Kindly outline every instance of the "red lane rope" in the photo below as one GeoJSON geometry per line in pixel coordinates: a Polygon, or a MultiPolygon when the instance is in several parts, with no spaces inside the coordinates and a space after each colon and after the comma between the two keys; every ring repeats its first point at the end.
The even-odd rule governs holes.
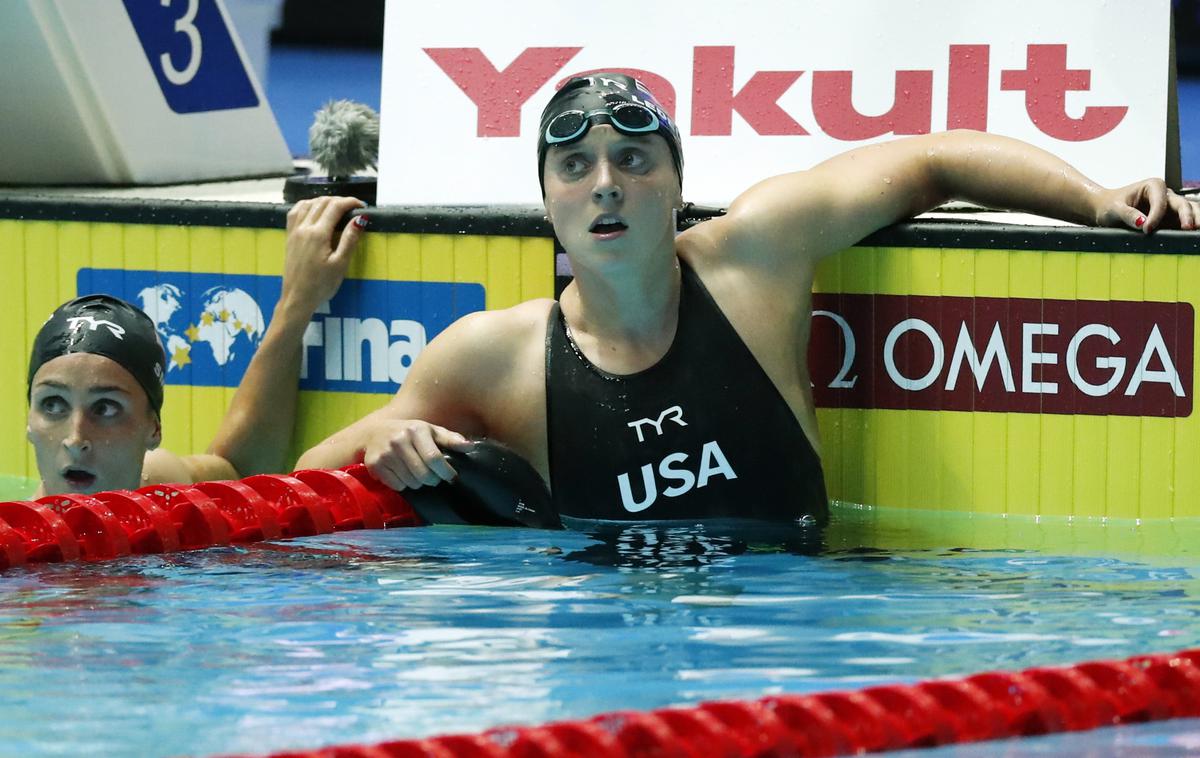
{"type": "Polygon", "coordinates": [[[318,470],[299,471],[289,475],[257,475],[238,481],[208,482],[191,485],[151,485],[136,491],[103,492],[92,495],[63,494],[46,496],[33,501],[0,502],[0,570],[29,563],[112,559],[133,554],[162,553],[224,545],[328,533],[341,530],[419,525],[420,519],[402,496],[371,477],[362,465],[332,471],[318,470]]]}
{"type": "Polygon", "coordinates": [[[1047,734],[1166,719],[1200,716],[1200,649],[1084,663],[1061,667],[1037,667],[1018,672],[991,671],[960,678],[805,695],[779,695],[752,701],[718,701],[685,708],[666,708],[648,712],[618,711],[580,720],[562,721],[534,727],[512,726],[493,728],[476,735],[455,735],[274,753],[269,758],[560,758],[773,758],[846,755],[1047,734]]]}
{"type": "MultiPolygon", "coordinates": [[[[531,727],[498,727],[481,733],[277,753],[273,758],[538,758],[557,756],[644,758],[829,756],[1044,734],[1163,719],[1200,716],[1200,649],[1175,653],[1008,672],[985,672],[961,678],[806,695],[773,696],[753,701],[726,701],[646,712],[619,711],[590,718],[531,727]]],[[[40,562],[107,560],[133,554],[158,553],[367,528],[414,526],[421,521],[402,496],[372,478],[360,464],[338,471],[310,470],[281,476],[259,475],[237,481],[179,485],[150,485],[139,490],[42,497],[35,501],[0,502],[0,569],[40,562]]]]}

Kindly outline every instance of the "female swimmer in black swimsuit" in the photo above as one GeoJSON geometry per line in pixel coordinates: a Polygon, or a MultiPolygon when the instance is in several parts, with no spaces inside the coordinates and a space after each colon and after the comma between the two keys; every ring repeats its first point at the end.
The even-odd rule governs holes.
{"type": "Polygon", "coordinates": [[[739,195],[724,215],[675,234],[683,164],[677,129],[644,86],[622,74],[596,74],[571,80],[550,100],[540,123],[538,154],[547,214],[575,273],[559,302],[540,300],[466,316],[429,343],[393,401],[304,454],[299,465],[328,468],[362,460],[376,477],[397,490],[433,486],[456,476],[443,452],[466,448],[468,437],[497,439],[528,460],[550,487],[556,505],[564,514],[620,521],[711,517],[715,501],[726,516],[788,520],[825,514],[819,464],[820,448],[806,359],[814,272],[821,259],[852,246],[874,231],[958,198],[989,207],[1016,209],[1089,225],[1124,227],[1147,234],[1164,227],[1195,229],[1196,210],[1155,178],[1114,189],[1100,187],[1054,156],[1020,141],[985,133],[957,131],[906,138],[852,150],[806,170],[768,178],[739,195]]]}

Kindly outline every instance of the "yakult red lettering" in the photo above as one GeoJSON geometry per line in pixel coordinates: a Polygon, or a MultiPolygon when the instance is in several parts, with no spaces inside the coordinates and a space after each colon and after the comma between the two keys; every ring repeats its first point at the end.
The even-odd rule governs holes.
{"type": "MultiPolygon", "coordinates": [[[[754,71],[744,85],[735,90],[736,50],[734,46],[695,46],[692,51],[692,98],[690,135],[730,136],[735,112],[760,136],[806,136],[811,133],[778,103],[805,70],[754,71]]],[[[424,51],[478,109],[478,137],[521,137],[521,108],[533,93],[552,80],[583,47],[528,47],[502,69],[478,48],[430,48],[424,51]]],[[[894,70],[894,102],[884,114],[870,115],[859,112],[853,102],[855,73],[848,70],[812,70],[811,104],[816,124],[822,134],[840,141],[861,141],[887,134],[908,135],[931,132],[935,73],[933,69],[894,70]]],[[[1113,131],[1127,114],[1126,105],[1087,106],[1077,119],[1066,114],[1066,93],[1091,89],[1091,70],[1067,68],[1067,44],[1029,44],[1026,69],[1002,71],[1000,91],[1023,91],[1029,120],[1046,135],[1066,141],[1090,141],[1113,131]]],[[[990,46],[985,44],[949,45],[946,69],[947,128],[987,128],[990,46]]],[[[591,68],[571,75],[593,73],[603,70],[621,71],[645,80],[655,93],[663,91],[673,113],[676,87],[666,76],[643,69],[614,66],[607,68],[591,68]]]]}
{"type": "Polygon", "coordinates": [[[569,76],[620,71],[643,81],[674,118],[683,138],[685,200],[722,206],[764,178],[809,167],[867,143],[963,127],[1019,138],[1062,158],[1100,185],[1115,187],[1168,171],[1170,4],[1163,0],[1106,0],[1081,14],[1075,4],[1027,0],[923,0],[919,3],[883,3],[876,0],[758,0],[731,11],[722,0],[693,0],[685,14],[672,4],[609,0],[595,13],[564,9],[550,0],[513,0],[506,4],[464,0],[450,5],[428,4],[385,16],[378,196],[380,204],[451,205],[539,203],[542,198],[532,157],[540,111],[569,76]]]}

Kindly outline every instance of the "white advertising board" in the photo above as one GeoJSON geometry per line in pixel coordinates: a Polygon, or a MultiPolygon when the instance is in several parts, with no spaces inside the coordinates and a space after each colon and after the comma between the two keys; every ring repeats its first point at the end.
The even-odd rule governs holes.
{"type": "Polygon", "coordinates": [[[535,135],[542,106],[569,75],[599,70],[622,70],[640,77],[675,116],[683,136],[685,199],[722,204],[766,176],[806,168],[847,149],[877,141],[957,127],[980,129],[1024,139],[1065,158],[1101,184],[1113,186],[1165,173],[1170,19],[1169,0],[845,0],[837,4],[822,0],[693,0],[685,5],[641,0],[611,0],[597,4],[565,4],[548,0],[463,0],[449,4],[404,4],[391,0],[385,23],[379,200],[381,204],[539,203],[535,135]]]}

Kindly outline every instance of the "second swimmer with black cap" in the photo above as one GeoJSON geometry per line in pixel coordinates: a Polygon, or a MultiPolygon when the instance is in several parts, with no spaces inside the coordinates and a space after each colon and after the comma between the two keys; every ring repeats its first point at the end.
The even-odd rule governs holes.
{"type": "Polygon", "coordinates": [[[296,204],[289,213],[287,244],[281,295],[269,325],[207,453],[182,457],[161,449],[165,358],[153,321],[137,307],[109,295],[95,294],[76,298],[55,309],[34,340],[28,373],[29,411],[26,434],[34,447],[40,479],[37,496],[67,493],[82,494],[137,487],[158,482],[186,483],[282,471],[293,429],[302,335],[317,307],[334,295],[343,279],[353,250],[365,228],[365,217],[335,234],[336,224],[361,201],[328,197],[296,204]]]}
{"type": "Polygon", "coordinates": [[[986,133],[958,131],[900,139],[853,150],[808,169],[767,178],[738,196],[724,215],[677,234],[673,218],[682,206],[682,154],[677,128],[642,84],[619,73],[574,77],[553,96],[542,115],[537,156],[546,210],[575,274],[559,301],[539,300],[463,318],[429,343],[392,402],[301,456],[304,466],[339,466],[361,457],[375,476],[397,489],[434,485],[455,475],[442,454],[473,437],[493,437],[526,458],[549,484],[555,506],[563,516],[603,520],[687,520],[746,517],[758,520],[821,522],[827,513],[806,352],[811,318],[813,277],[819,262],[879,229],[958,198],[988,207],[1017,209],[1085,224],[1121,226],[1147,233],[1163,226],[1195,229],[1194,206],[1154,178],[1117,189],[1101,188],[1061,160],[1026,143],[986,133]]]}

